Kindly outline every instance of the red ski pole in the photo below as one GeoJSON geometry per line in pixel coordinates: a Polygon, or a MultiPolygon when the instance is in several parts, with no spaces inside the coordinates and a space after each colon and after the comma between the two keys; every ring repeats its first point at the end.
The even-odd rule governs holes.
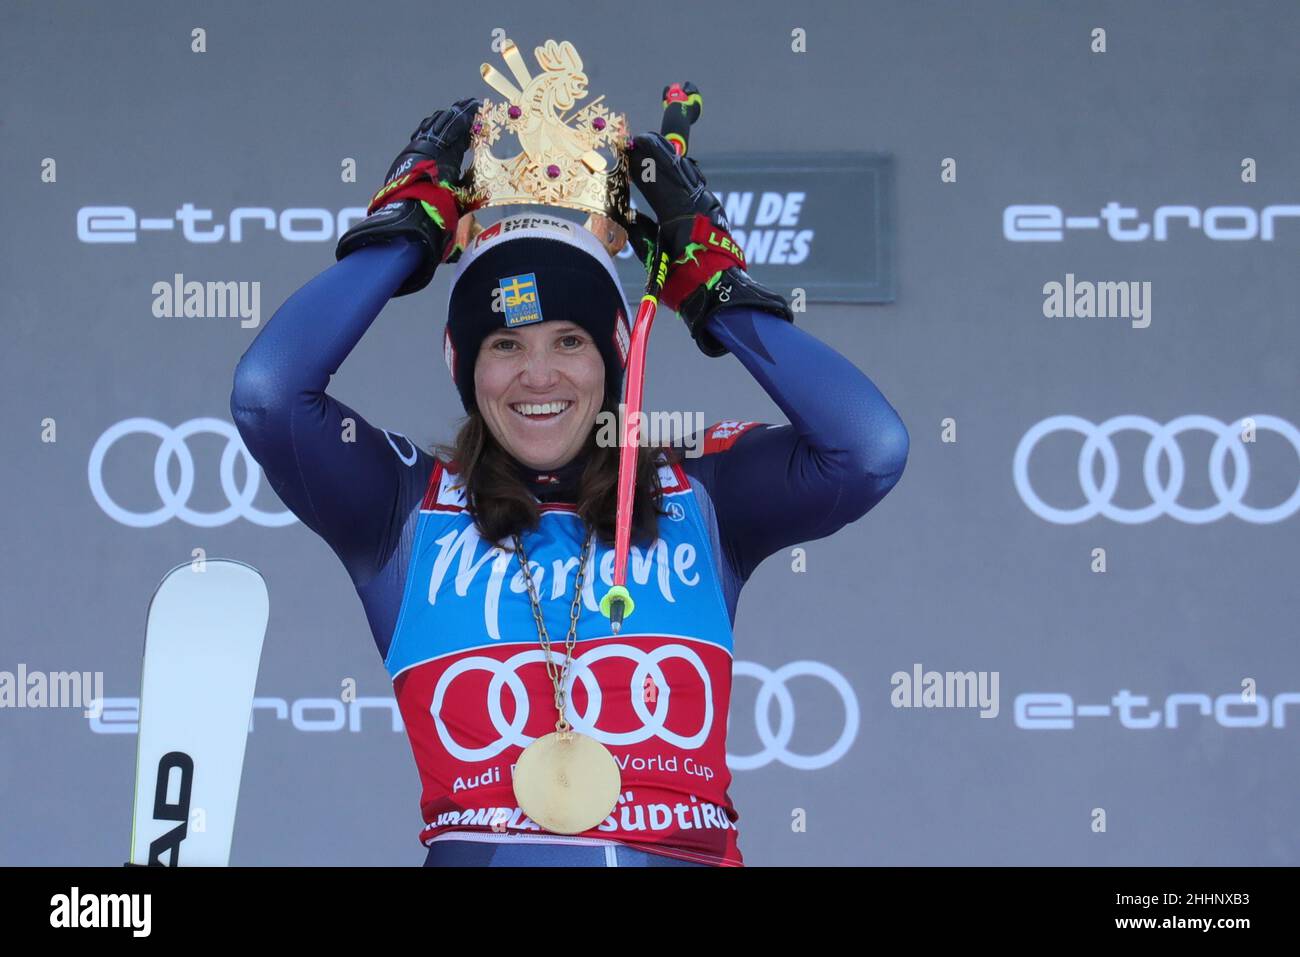
{"type": "MultiPolygon", "coordinates": [[[[615,561],[612,586],[601,599],[600,610],[610,619],[613,633],[618,635],[623,620],[632,614],[635,605],[625,584],[639,446],[639,421],[641,416],[646,348],[668,266],[668,254],[661,249],[661,236],[657,233],[651,259],[646,291],[641,300],[631,335],[624,404],[625,416],[620,454],[617,494],[615,561]]],[[[671,83],[663,92],[663,115],[661,133],[682,156],[687,152],[690,127],[699,117],[703,100],[693,83],[671,83]]]]}

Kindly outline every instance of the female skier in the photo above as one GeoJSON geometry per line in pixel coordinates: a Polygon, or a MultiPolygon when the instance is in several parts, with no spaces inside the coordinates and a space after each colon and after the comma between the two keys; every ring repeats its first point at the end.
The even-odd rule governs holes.
{"type": "MultiPolygon", "coordinates": [[[[235,372],[230,410],[245,442],[285,505],[333,548],[352,578],[395,690],[420,775],[427,865],[742,866],[725,752],[735,614],[741,587],[766,555],[831,534],[868,512],[898,482],[907,458],[908,434],[899,417],[866,375],[824,343],[796,327],[785,299],[754,282],[696,165],[654,132],[633,140],[630,169],[654,160],[655,180],[636,184],[658,219],[671,264],[661,301],[680,315],[706,356],[734,355],[781,408],[790,425],[726,421],[708,428],[698,457],[659,448],[640,452],[627,580],[636,607],[615,637],[597,602],[611,583],[619,448],[598,439],[598,412],[617,413],[628,346],[628,309],[607,251],[586,228],[546,211],[508,217],[458,248],[460,170],[479,101],[467,98],[425,119],[395,161],[367,217],[341,237],[333,265],[287,299],[249,348],[235,372]],[[392,296],[420,291],[441,262],[456,258],[443,351],[467,415],[452,447],[423,450],[402,435],[377,428],[324,391],[333,375],[392,296]],[[523,749],[565,722],[609,753],[615,799],[595,799],[599,823],[577,833],[548,831],[521,810],[514,776],[523,749]]],[[[644,258],[648,233],[637,229],[634,246],[644,258]]]]}

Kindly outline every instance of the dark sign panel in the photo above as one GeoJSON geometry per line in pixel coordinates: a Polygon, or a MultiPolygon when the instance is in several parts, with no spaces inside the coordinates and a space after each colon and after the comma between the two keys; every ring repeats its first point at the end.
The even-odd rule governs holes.
{"type": "MultiPolygon", "coordinates": [[[[860,153],[817,156],[790,154],[716,154],[697,157],[710,189],[722,200],[735,238],[744,248],[751,276],[789,298],[793,289],[802,287],[809,302],[881,303],[894,301],[894,188],[892,156],[860,153]]],[[[619,271],[632,302],[639,298],[646,278],[627,249],[619,257],[619,271]]]]}

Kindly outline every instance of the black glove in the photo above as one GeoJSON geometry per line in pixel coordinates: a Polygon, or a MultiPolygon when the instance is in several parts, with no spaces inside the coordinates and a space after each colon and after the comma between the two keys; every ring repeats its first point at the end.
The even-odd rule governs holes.
{"type": "Polygon", "coordinates": [[[732,238],[722,205],[707,186],[694,157],[681,156],[661,134],[649,133],[635,138],[629,157],[631,178],[658,218],[658,222],[641,212],[629,229],[629,243],[649,271],[657,229],[660,233],[661,250],[669,255],[669,268],[660,299],[682,317],[700,349],[708,356],[722,356],[728,351],[706,328],[707,321],[717,310],[738,305],[769,312],[793,322],[793,314],[784,298],[759,284],[745,270],[744,252],[732,238]],[[645,160],[653,160],[654,181],[646,182],[645,160]]]}
{"type": "Polygon", "coordinates": [[[438,264],[448,256],[463,207],[461,196],[460,169],[469,142],[472,125],[482,103],[474,97],[458,101],[448,109],[438,111],[422,121],[408,144],[391,165],[383,186],[370,201],[367,218],[351,227],[340,239],[336,249],[336,259],[341,259],[359,247],[406,237],[421,245],[423,260],[394,295],[401,296],[419,291],[429,283],[438,264]]]}

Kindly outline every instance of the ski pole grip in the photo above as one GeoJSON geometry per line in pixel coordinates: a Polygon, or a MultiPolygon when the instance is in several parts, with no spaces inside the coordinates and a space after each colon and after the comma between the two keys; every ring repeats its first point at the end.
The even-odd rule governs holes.
{"type": "Polygon", "coordinates": [[[702,110],[702,97],[697,87],[692,82],[671,83],[664,88],[662,97],[664,110],[660,131],[662,135],[674,145],[679,155],[686,155],[691,125],[698,120],[702,110]]]}

